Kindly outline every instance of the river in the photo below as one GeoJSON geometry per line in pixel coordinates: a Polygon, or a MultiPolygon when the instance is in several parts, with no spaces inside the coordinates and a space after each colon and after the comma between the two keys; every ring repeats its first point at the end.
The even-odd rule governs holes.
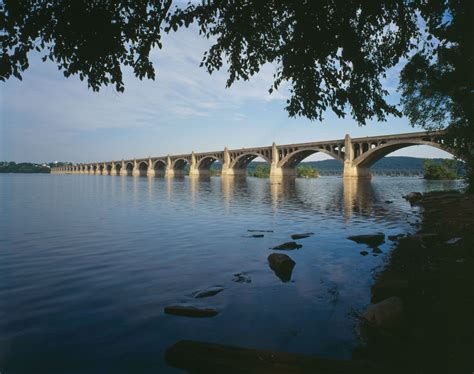
{"type": "Polygon", "coordinates": [[[460,182],[427,181],[416,178],[375,177],[371,182],[344,182],[339,177],[326,177],[279,182],[254,178],[159,178],[77,175],[11,175],[0,175],[0,373],[177,373],[182,372],[167,365],[163,357],[164,351],[179,340],[187,339],[329,357],[349,359],[353,348],[358,344],[355,314],[370,302],[370,288],[375,273],[382,268],[393,243],[388,240],[380,248],[384,254],[373,255],[367,246],[348,240],[349,235],[383,232],[390,235],[414,231],[419,218],[418,208],[412,208],[401,196],[409,192],[460,188],[460,182]],[[290,234],[312,232],[313,236],[298,241],[304,247],[287,253],[296,263],[290,282],[282,282],[269,267],[267,259],[272,247],[291,240],[290,234]],[[163,308],[171,303],[214,307],[220,312],[216,317],[197,319],[164,314],[163,308]],[[225,289],[214,297],[194,299],[192,293],[218,285],[225,289]],[[254,238],[249,230],[268,230],[262,238],[254,238]],[[359,253],[364,250],[370,251],[366,257],[359,253]]]}

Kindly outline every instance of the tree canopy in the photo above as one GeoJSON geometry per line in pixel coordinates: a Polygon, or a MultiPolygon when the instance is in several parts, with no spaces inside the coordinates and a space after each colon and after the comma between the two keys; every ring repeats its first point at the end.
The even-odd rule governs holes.
{"type": "Polygon", "coordinates": [[[427,39],[435,39],[437,43],[433,43],[427,48],[423,48],[413,55],[403,69],[400,78],[400,89],[402,96],[403,111],[413,126],[419,126],[429,130],[448,129],[443,140],[447,146],[454,150],[457,156],[466,161],[466,174],[470,189],[474,191],[474,69],[474,28],[472,24],[474,17],[474,2],[467,0],[451,0],[440,4],[439,9],[433,10],[426,5],[420,8],[426,22],[426,29],[427,39]]]}
{"type": "Polygon", "coordinates": [[[277,90],[283,82],[289,82],[290,92],[286,107],[291,116],[305,116],[311,119],[321,119],[325,110],[329,109],[343,117],[348,110],[361,125],[371,118],[384,120],[388,114],[399,114],[397,108],[386,101],[386,93],[381,82],[385,72],[407,54],[417,34],[417,20],[412,1],[400,0],[385,2],[354,0],[297,1],[221,0],[191,3],[185,6],[173,5],[171,0],[127,0],[105,1],[83,0],[32,0],[28,1],[4,0],[0,6],[1,47],[0,78],[4,81],[12,76],[21,79],[21,75],[28,67],[28,55],[33,49],[43,54],[43,59],[53,61],[65,76],[76,75],[85,80],[93,90],[112,83],[118,91],[124,91],[123,68],[129,65],[138,78],[155,78],[155,69],[150,58],[151,48],[162,47],[162,35],[196,23],[201,34],[212,41],[212,45],[203,57],[202,64],[209,73],[224,67],[228,70],[228,86],[240,79],[246,80],[258,72],[265,63],[272,63],[275,67],[274,82],[269,91],[277,90]]]}

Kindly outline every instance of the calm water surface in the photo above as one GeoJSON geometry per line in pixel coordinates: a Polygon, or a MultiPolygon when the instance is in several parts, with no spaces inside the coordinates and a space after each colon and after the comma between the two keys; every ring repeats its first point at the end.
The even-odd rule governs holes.
{"type": "Polygon", "coordinates": [[[358,342],[353,311],[361,311],[369,301],[373,275],[382,268],[392,245],[390,241],[380,247],[385,254],[361,256],[360,251],[369,249],[346,239],[349,235],[382,232],[388,235],[414,231],[419,212],[401,198],[406,192],[459,188],[459,182],[428,182],[421,179],[377,177],[366,183],[345,183],[335,177],[274,183],[265,179],[177,178],[173,179],[82,175],[0,175],[0,373],[133,373],[182,372],[166,365],[163,356],[165,350],[179,340],[187,339],[339,358],[350,358],[352,349],[358,342]],[[284,284],[268,266],[269,248],[290,240],[290,234],[314,231],[314,236],[301,240],[302,249],[288,253],[296,263],[291,281],[284,284]],[[197,319],[165,315],[162,308],[175,303],[215,307],[221,312],[215,318],[197,319]],[[193,299],[192,292],[221,284],[225,290],[212,298],[193,299]],[[250,229],[273,230],[262,238],[248,238],[250,229]],[[236,283],[233,274],[241,272],[251,279],[251,283],[236,283]]]}

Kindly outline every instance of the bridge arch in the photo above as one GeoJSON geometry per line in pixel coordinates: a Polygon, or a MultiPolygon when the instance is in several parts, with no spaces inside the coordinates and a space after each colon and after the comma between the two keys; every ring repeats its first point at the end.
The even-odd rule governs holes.
{"type": "Polygon", "coordinates": [[[202,158],[197,162],[196,167],[200,170],[209,170],[214,162],[218,161],[221,164],[223,164],[223,161],[219,158],[213,155],[209,155],[202,158]]]}
{"type": "Polygon", "coordinates": [[[138,175],[141,176],[145,176],[147,175],[148,163],[144,161],[140,161],[138,164],[137,169],[138,167],[138,175]]]}
{"type": "Polygon", "coordinates": [[[127,162],[125,166],[126,175],[129,176],[131,176],[133,173],[133,163],[131,162],[127,162]]]}
{"type": "Polygon", "coordinates": [[[272,162],[269,158],[262,154],[255,152],[248,152],[237,156],[231,163],[230,167],[234,169],[246,169],[249,164],[255,159],[259,157],[263,159],[270,164],[272,162]]]}
{"type": "Polygon", "coordinates": [[[112,165],[111,164],[107,164],[106,167],[106,169],[105,170],[107,175],[111,175],[112,167],[112,165]]]}
{"type": "Polygon", "coordinates": [[[455,155],[452,150],[446,147],[439,143],[429,140],[401,140],[399,141],[392,141],[383,143],[374,147],[371,143],[367,146],[363,146],[366,151],[356,158],[355,158],[353,162],[353,166],[363,168],[369,168],[378,161],[389,154],[396,151],[407,147],[419,145],[427,145],[442,150],[451,154],[455,155]]]}
{"type": "Polygon", "coordinates": [[[115,169],[116,175],[120,175],[121,170],[122,166],[123,165],[119,162],[118,161],[115,165],[115,169]]]}
{"type": "Polygon", "coordinates": [[[155,176],[158,175],[164,175],[164,174],[166,170],[166,161],[164,160],[157,160],[153,162],[153,168],[155,172],[155,176]]]}
{"type": "Polygon", "coordinates": [[[178,158],[172,161],[172,168],[175,170],[184,170],[184,169],[189,163],[189,161],[185,158],[178,158]]]}
{"type": "Polygon", "coordinates": [[[326,154],[339,161],[343,163],[344,160],[338,154],[331,151],[327,149],[321,148],[306,148],[302,149],[296,150],[286,155],[283,159],[278,162],[278,166],[284,168],[294,168],[302,161],[306,158],[313,154],[320,152],[326,154]]]}

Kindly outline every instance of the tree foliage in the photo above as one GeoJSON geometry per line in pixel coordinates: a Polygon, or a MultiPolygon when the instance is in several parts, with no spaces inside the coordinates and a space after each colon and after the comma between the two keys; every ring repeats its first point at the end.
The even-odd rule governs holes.
{"type": "Polygon", "coordinates": [[[119,92],[124,90],[123,66],[130,66],[138,78],[155,78],[155,70],[149,55],[153,47],[161,48],[162,32],[172,32],[195,23],[202,35],[211,40],[213,44],[203,57],[202,64],[210,73],[225,67],[229,74],[227,86],[231,86],[236,80],[246,80],[258,72],[264,64],[270,63],[275,66],[274,82],[269,92],[281,87],[284,82],[289,82],[289,96],[286,107],[291,116],[305,116],[311,119],[322,119],[324,111],[329,109],[342,118],[348,110],[361,125],[371,118],[384,120],[388,114],[400,114],[395,106],[387,103],[381,81],[385,72],[407,54],[412,38],[417,35],[416,16],[410,1],[400,0],[385,2],[353,0],[296,1],[286,0],[263,1],[259,0],[218,0],[171,7],[172,0],[126,0],[106,1],[84,0],[4,0],[0,5],[1,50],[0,79],[4,80],[14,76],[20,79],[22,72],[28,68],[28,54],[34,50],[55,63],[65,76],[78,75],[95,91],[104,85],[113,84],[119,92]]]}
{"type": "Polygon", "coordinates": [[[426,21],[426,29],[427,39],[434,41],[427,43],[410,59],[401,72],[400,82],[403,110],[413,126],[419,126],[429,130],[447,129],[446,134],[442,140],[446,146],[452,149],[458,157],[466,160],[466,174],[470,190],[474,189],[474,72],[474,28],[472,24],[474,15],[474,2],[467,0],[450,0],[448,1],[429,1],[424,7],[420,7],[421,13],[426,21]]]}
{"type": "Polygon", "coordinates": [[[270,175],[270,166],[266,164],[258,164],[255,168],[252,174],[252,176],[260,178],[268,178],[270,175]]]}
{"type": "Polygon", "coordinates": [[[297,176],[301,178],[315,178],[319,177],[319,170],[309,165],[301,165],[297,167],[297,176]]]}
{"type": "Polygon", "coordinates": [[[450,159],[444,159],[441,163],[437,163],[431,160],[427,159],[423,161],[424,174],[424,178],[431,180],[452,180],[460,178],[458,173],[459,165],[458,161],[450,159]]]}
{"type": "Polygon", "coordinates": [[[5,162],[0,162],[0,173],[50,173],[50,167],[42,165],[43,164],[25,163],[5,162]]]}
{"type": "Polygon", "coordinates": [[[78,75],[81,80],[87,80],[89,86],[96,92],[101,86],[113,84],[119,92],[124,90],[123,75],[122,71],[124,66],[130,66],[138,78],[155,78],[155,70],[149,57],[152,47],[161,47],[161,36],[162,24],[171,5],[171,0],[129,1],[63,0],[1,0],[0,5],[0,79],[4,80],[13,76],[21,80],[21,74],[29,67],[28,54],[34,51],[40,52],[44,61],[49,60],[55,63],[65,76],[78,75]]]}

